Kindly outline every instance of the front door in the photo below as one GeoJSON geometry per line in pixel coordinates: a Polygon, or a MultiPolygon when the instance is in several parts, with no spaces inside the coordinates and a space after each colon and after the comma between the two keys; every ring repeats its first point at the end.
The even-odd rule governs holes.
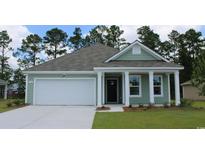
{"type": "Polygon", "coordinates": [[[118,103],[118,80],[116,79],[107,79],[107,103],[115,103],[113,104],[118,103]]]}

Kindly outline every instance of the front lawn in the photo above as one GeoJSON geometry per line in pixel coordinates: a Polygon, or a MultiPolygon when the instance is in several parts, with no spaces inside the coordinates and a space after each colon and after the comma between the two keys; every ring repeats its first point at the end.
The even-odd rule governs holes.
{"type": "Polygon", "coordinates": [[[0,99],[0,113],[3,112],[4,112],[14,109],[24,106],[24,100],[22,99],[11,99],[3,100],[5,99],[0,99]],[[11,104],[11,106],[6,105],[8,104],[11,104]]]}
{"type": "Polygon", "coordinates": [[[205,101],[193,101],[192,103],[192,107],[199,108],[205,108],[205,101]]]}
{"type": "Polygon", "coordinates": [[[199,110],[195,109],[173,109],[169,108],[167,109],[151,109],[146,111],[130,112],[97,112],[94,119],[93,128],[110,129],[130,129],[136,128],[145,129],[166,129],[171,128],[169,129],[179,128],[183,129],[184,128],[205,128],[205,110],[203,109],[199,110]]]}

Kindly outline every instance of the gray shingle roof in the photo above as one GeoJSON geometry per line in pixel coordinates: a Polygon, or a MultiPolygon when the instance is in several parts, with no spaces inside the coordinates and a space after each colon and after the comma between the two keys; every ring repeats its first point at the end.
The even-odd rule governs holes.
{"type": "Polygon", "coordinates": [[[108,63],[103,62],[114,55],[119,52],[119,50],[97,43],[97,44],[87,47],[83,48],[78,51],[68,54],[65,55],[56,59],[52,60],[28,69],[28,70],[25,71],[92,71],[94,67],[180,67],[182,66],[173,63],[169,63],[162,61],[155,60],[153,61],[132,61],[112,61],[108,63]]]}

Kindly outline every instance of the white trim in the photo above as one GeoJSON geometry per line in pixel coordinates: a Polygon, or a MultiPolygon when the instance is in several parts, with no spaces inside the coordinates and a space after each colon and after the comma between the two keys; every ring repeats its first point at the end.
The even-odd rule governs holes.
{"type": "Polygon", "coordinates": [[[179,76],[179,71],[175,71],[174,75],[175,81],[175,100],[176,106],[179,106],[180,104],[180,89],[179,76]]]}
{"type": "Polygon", "coordinates": [[[96,74],[96,72],[92,71],[23,71],[24,74],[96,74]]]}
{"type": "Polygon", "coordinates": [[[170,74],[168,72],[167,76],[168,84],[168,103],[171,103],[171,99],[170,86],[170,74]]]}
{"type": "Polygon", "coordinates": [[[114,78],[116,77],[108,78],[110,77],[106,78],[106,104],[119,104],[119,81],[118,77],[114,78]],[[108,97],[107,91],[108,93],[107,86],[108,85],[107,82],[109,80],[116,80],[117,82],[117,102],[108,102],[107,98],[108,99],[107,95],[108,97]]]}
{"type": "Polygon", "coordinates": [[[130,45],[119,52],[105,61],[106,62],[110,62],[108,61],[114,60],[120,56],[124,53],[128,51],[128,49],[129,49],[135,45],[137,44],[138,45],[146,50],[155,57],[157,58],[157,57],[165,61],[165,62],[169,62],[169,61],[160,55],[144,45],[138,41],[137,40],[131,44],[130,45]]]}
{"type": "Polygon", "coordinates": [[[26,75],[26,79],[25,92],[25,102],[27,105],[28,101],[28,74],[26,75]]]}
{"type": "Polygon", "coordinates": [[[102,76],[102,103],[104,106],[105,102],[105,73],[103,71],[102,76]]]}
{"type": "Polygon", "coordinates": [[[101,82],[102,78],[102,72],[98,72],[97,75],[97,88],[98,86],[97,91],[97,106],[100,107],[102,106],[102,80],[101,82]]]}
{"type": "Polygon", "coordinates": [[[159,70],[158,71],[162,70],[165,71],[169,71],[174,70],[172,71],[181,70],[185,68],[183,67],[94,67],[94,70],[97,71],[102,71],[106,70],[104,71],[112,70],[112,71],[116,70],[125,72],[129,70],[138,71],[138,70],[142,70],[148,72],[151,70],[157,70],[155,71],[159,70]]]}
{"type": "Polygon", "coordinates": [[[130,97],[128,96],[130,96],[129,85],[129,72],[124,72],[125,74],[125,106],[129,106],[130,104],[130,100],[129,102],[130,97]]]}
{"type": "Polygon", "coordinates": [[[122,73],[122,104],[125,104],[125,80],[124,73],[122,73]]]}
{"type": "Polygon", "coordinates": [[[150,71],[149,74],[149,100],[151,104],[154,104],[154,91],[153,80],[154,76],[153,78],[154,74],[153,71],[150,71]]]}
{"type": "Polygon", "coordinates": [[[160,95],[155,95],[154,93],[154,97],[163,97],[163,75],[154,75],[153,78],[153,89],[155,87],[154,84],[154,77],[160,77],[161,79],[161,83],[160,87],[161,93],[160,95]]]}
{"type": "MultiPolygon", "coordinates": [[[[130,81],[130,76],[135,76],[139,77],[139,95],[131,95],[130,92],[129,92],[131,98],[132,97],[142,97],[142,92],[141,79],[141,75],[134,74],[130,74],[129,77],[129,83],[130,81]]],[[[130,83],[129,85],[129,91],[130,91],[130,83]]]]}
{"type": "Polygon", "coordinates": [[[83,79],[84,81],[85,79],[92,80],[90,79],[94,80],[94,91],[92,92],[94,92],[93,96],[95,104],[96,104],[96,78],[92,77],[94,78],[89,77],[91,78],[34,78],[33,91],[33,103],[31,104],[36,105],[35,98],[36,83],[37,80],[43,80],[41,79],[50,80],[54,80],[52,79],[59,80],[77,80],[75,79],[79,80],[83,79]]]}

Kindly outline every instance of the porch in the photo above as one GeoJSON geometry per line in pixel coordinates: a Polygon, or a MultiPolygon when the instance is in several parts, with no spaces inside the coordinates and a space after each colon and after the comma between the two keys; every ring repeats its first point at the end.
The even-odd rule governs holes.
{"type": "Polygon", "coordinates": [[[150,104],[155,105],[171,104],[170,87],[170,74],[174,74],[175,90],[175,98],[176,106],[180,105],[179,74],[179,70],[168,69],[164,70],[159,69],[147,70],[131,69],[121,70],[105,68],[94,68],[97,72],[97,106],[100,107],[103,105],[115,105],[120,104],[125,106],[134,105],[139,105],[141,104],[146,105],[150,104]]]}

